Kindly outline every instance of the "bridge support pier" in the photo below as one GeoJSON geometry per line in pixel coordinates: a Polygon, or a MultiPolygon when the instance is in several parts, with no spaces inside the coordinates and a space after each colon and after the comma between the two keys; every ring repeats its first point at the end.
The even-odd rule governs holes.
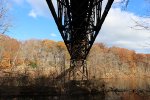
{"type": "Polygon", "coordinates": [[[87,64],[86,60],[78,60],[74,59],[70,61],[70,68],[72,68],[74,69],[70,71],[69,74],[69,80],[88,80],[88,73],[87,64]]]}

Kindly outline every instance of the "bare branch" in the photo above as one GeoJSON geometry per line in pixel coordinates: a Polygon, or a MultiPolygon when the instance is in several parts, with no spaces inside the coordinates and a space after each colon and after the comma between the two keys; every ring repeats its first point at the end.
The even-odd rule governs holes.
{"type": "MultiPolygon", "coordinates": [[[[132,18],[132,21],[136,24],[130,28],[132,28],[138,30],[150,30],[150,21],[146,20],[148,21],[144,21],[140,20],[140,22],[138,19],[138,21],[132,18]]],[[[149,20],[150,20],[150,19],[149,18],[149,20]]]]}
{"type": "Polygon", "coordinates": [[[123,10],[127,9],[128,4],[130,0],[121,0],[114,2],[119,5],[123,10]]]}
{"type": "Polygon", "coordinates": [[[8,0],[0,0],[0,33],[4,34],[7,30],[8,32],[9,27],[11,26],[10,23],[8,15],[7,1],[8,0]]]}
{"type": "MultiPolygon", "coordinates": [[[[142,1],[145,2],[145,6],[148,7],[142,11],[146,12],[142,15],[141,16],[141,20],[132,19],[135,24],[136,25],[130,27],[137,30],[150,30],[150,6],[149,8],[150,4],[150,0],[146,0],[142,1]],[[142,18],[147,19],[143,21],[142,18]]],[[[128,5],[132,0],[121,0],[120,3],[121,7],[123,7],[124,11],[126,9],[128,5]]]]}

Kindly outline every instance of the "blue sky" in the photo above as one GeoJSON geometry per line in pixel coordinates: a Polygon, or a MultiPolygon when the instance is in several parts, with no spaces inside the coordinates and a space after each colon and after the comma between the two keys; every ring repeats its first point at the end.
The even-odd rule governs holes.
{"type": "MultiPolygon", "coordinates": [[[[37,39],[50,39],[55,40],[57,41],[62,40],[57,29],[57,28],[56,24],[55,24],[53,19],[47,6],[46,4],[46,6],[47,14],[36,14],[37,11],[32,13],[32,10],[35,9],[31,7],[33,6],[26,1],[27,0],[22,0],[22,2],[18,0],[14,0],[14,1],[10,3],[12,3],[10,11],[10,15],[11,14],[13,18],[12,22],[13,26],[9,31],[7,34],[10,36],[19,40],[37,39]]],[[[31,0],[34,1],[36,0],[31,0]]],[[[45,9],[44,7],[43,9],[45,9]]]]}
{"type": "MultiPolygon", "coordinates": [[[[96,40],[96,42],[101,42],[107,45],[108,46],[117,46],[127,48],[133,50],[137,52],[148,53],[150,53],[150,45],[148,48],[147,44],[149,42],[150,35],[150,31],[144,30],[134,30],[129,27],[131,27],[135,25],[135,24],[133,20],[140,21],[150,21],[150,19],[141,17],[141,15],[146,14],[148,9],[148,4],[143,1],[145,0],[130,0],[129,4],[126,10],[122,10],[117,6],[116,2],[118,2],[121,0],[115,0],[115,4],[113,8],[111,10],[105,21],[101,31],[96,40]]],[[[55,24],[47,5],[45,0],[8,0],[9,6],[9,10],[10,14],[12,17],[12,21],[13,27],[6,34],[18,40],[39,39],[49,39],[57,41],[62,41],[62,39],[58,31],[56,24],[55,24]]]]}

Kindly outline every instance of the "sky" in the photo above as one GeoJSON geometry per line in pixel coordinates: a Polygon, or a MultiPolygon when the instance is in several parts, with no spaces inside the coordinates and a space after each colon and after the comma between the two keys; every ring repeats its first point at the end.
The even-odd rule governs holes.
{"type": "MultiPolygon", "coordinates": [[[[136,51],[136,52],[141,53],[150,53],[150,30],[136,30],[131,27],[135,27],[135,21],[146,22],[150,22],[150,18],[144,17],[141,15],[145,15],[148,13],[148,9],[150,5],[148,5],[148,3],[143,0],[130,0],[129,4],[128,4],[127,8],[121,7],[117,3],[121,1],[119,0],[115,0],[113,6],[108,14],[100,32],[96,40],[96,42],[101,42],[105,44],[106,46],[110,47],[115,46],[125,48],[136,51]]],[[[6,34],[18,40],[22,41],[32,39],[49,39],[57,41],[63,41],[58,30],[53,18],[48,7],[46,3],[46,0],[8,0],[9,10],[12,21],[11,22],[13,26],[12,26],[6,34]]],[[[54,4],[56,4],[56,0],[53,0],[54,4]]],[[[107,0],[103,0],[104,2],[107,0]]]]}

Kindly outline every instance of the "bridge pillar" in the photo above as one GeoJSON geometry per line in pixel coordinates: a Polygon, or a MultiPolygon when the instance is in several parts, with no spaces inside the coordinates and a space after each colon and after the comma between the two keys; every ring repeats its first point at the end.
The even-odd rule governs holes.
{"type": "Polygon", "coordinates": [[[69,73],[69,78],[68,76],[69,80],[88,80],[88,72],[86,60],[78,60],[74,59],[70,61],[70,68],[73,68],[73,70],[70,70],[69,73]]]}

